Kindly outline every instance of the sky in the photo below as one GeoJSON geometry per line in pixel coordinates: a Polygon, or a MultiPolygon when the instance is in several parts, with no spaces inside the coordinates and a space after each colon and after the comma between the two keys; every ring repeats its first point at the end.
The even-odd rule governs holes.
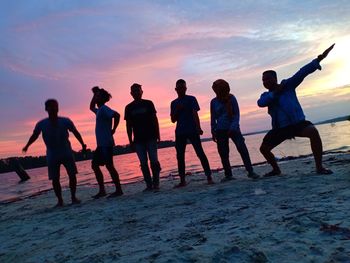
{"type": "MultiPolygon", "coordinates": [[[[243,133],[271,129],[271,120],[265,108],[257,108],[256,101],[265,90],[261,82],[261,74],[264,70],[273,69],[277,71],[279,80],[290,77],[301,67],[313,59],[330,45],[336,43],[335,48],[322,63],[322,71],[318,71],[307,77],[297,90],[299,99],[308,120],[315,122],[349,114],[350,106],[350,1],[293,1],[249,1],[204,1],[152,1],[30,0],[2,0],[0,4],[0,106],[0,158],[22,155],[21,150],[30,136],[37,121],[45,118],[44,103],[47,98],[56,98],[59,102],[61,116],[70,117],[91,149],[96,147],[94,131],[95,115],[88,110],[92,94],[91,88],[97,85],[109,91],[113,97],[107,104],[121,114],[122,119],[114,137],[117,145],[128,144],[124,119],[124,107],[131,102],[130,87],[133,83],[141,84],[144,92],[143,97],[154,102],[159,120],[162,140],[173,140],[175,125],[171,123],[169,115],[169,103],[177,97],[174,89],[176,80],[182,78],[187,81],[188,93],[197,97],[201,109],[199,114],[204,132],[203,137],[210,137],[209,104],[214,95],[211,87],[214,80],[221,78],[227,80],[239,103],[241,115],[241,129],[243,133]]],[[[28,155],[44,155],[46,150],[40,139],[29,148],[28,155]]],[[[72,134],[69,138],[75,151],[81,147],[72,134]]]]}

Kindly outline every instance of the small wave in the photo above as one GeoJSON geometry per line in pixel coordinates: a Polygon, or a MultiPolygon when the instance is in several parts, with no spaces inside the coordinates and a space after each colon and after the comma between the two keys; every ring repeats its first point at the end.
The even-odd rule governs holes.
{"type": "Polygon", "coordinates": [[[330,153],[345,152],[349,152],[350,150],[350,145],[345,145],[347,146],[341,146],[343,147],[336,148],[329,150],[325,151],[325,153],[330,153]]]}

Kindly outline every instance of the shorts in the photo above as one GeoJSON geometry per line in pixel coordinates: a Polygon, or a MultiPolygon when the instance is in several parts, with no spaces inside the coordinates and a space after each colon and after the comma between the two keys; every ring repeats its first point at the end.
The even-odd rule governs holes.
{"type": "Polygon", "coordinates": [[[48,164],[48,174],[49,180],[58,179],[60,178],[60,165],[62,164],[66,169],[67,173],[70,178],[75,178],[76,174],[78,173],[77,169],[73,155],[69,155],[64,157],[56,158],[51,158],[47,160],[48,164]]]}
{"type": "Polygon", "coordinates": [[[284,141],[288,139],[291,139],[296,137],[302,131],[307,127],[310,125],[314,125],[309,121],[304,120],[296,124],[290,125],[285,127],[273,129],[268,132],[265,136],[263,140],[263,143],[268,145],[272,147],[275,147],[284,141]]]}
{"type": "Polygon", "coordinates": [[[102,166],[105,165],[113,165],[113,147],[97,147],[93,155],[92,161],[92,165],[102,166]]]}

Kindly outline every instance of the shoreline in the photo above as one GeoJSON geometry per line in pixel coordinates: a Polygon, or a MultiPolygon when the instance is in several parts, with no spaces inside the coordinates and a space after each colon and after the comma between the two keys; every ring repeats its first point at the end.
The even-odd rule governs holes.
{"type": "MultiPolygon", "coordinates": [[[[46,166],[46,155],[41,155],[39,156],[27,156],[25,157],[15,156],[3,158],[0,159],[0,177],[2,173],[11,172],[5,164],[5,160],[13,158],[20,160],[22,166],[26,169],[32,169],[44,167],[46,166]]],[[[113,156],[123,155],[133,153],[133,152],[128,145],[115,145],[114,148],[114,152],[113,156]]],[[[89,151],[85,153],[73,151],[75,158],[77,162],[91,160],[92,158],[92,151],[90,148],[89,151]]],[[[344,116],[332,119],[321,122],[314,123],[314,125],[322,125],[340,122],[344,122],[349,121],[349,116],[344,116]]],[[[163,140],[158,145],[158,149],[168,148],[175,147],[175,141],[171,140],[163,140]]],[[[251,136],[266,133],[270,130],[260,130],[262,131],[250,132],[245,133],[242,135],[246,137],[251,136]]],[[[205,138],[201,138],[201,142],[207,142],[212,140],[212,138],[209,137],[205,138]]]]}
{"type": "MultiPolygon", "coordinates": [[[[41,190],[28,195],[23,197],[15,197],[3,200],[0,201],[0,206],[9,204],[36,197],[44,194],[48,192],[54,191],[50,185],[50,188],[41,190]]],[[[280,158],[276,161],[280,164],[291,160],[295,160],[308,158],[312,158],[313,156],[311,153],[306,155],[292,156],[288,156],[280,158]]],[[[178,174],[170,174],[160,177],[161,182],[168,181],[178,180],[178,174]]],[[[346,154],[350,153],[350,150],[344,151],[337,151],[338,149],[333,150],[325,151],[323,156],[325,157],[329,155],[340,154],[346,154]]],[[[93,183],[81,183],[80,185],[78,181],[77,188],[77,193],[79,193],[79,187],[89,187],[94,188],[98,185],[97,182],[93,183]]],[[[144,177],[140,177],[140,180],[125,183],[121,183],[124,187],[129,185],[136,184],[144,183],[143,178],[144,177]]],[[[186,172],[186,176],[190,176],[189,177],[199,175],[201,176],[205,173],[202,171],[195,171],[193,172],[186,172]]],[[[267,161],[262,161],[264,162],[252,163],[253,167],[259,167],[257,166],[267,165],[267,161]]],[[[218,169],[212,169],[213,176],[217,173],[223,173],[223,167],[218,169]]],[[[230,169],[237,169],[244,168],[244,165],[233,165],[230,169]]],[[[111,186],[114,184],[110,179],[105,181],[106,186],[111,186]]],[[[62,187],[62,191],[66,191],[70,188],[66,187],[62,187]]],[[[341,148],[347,149],[347,147],[345,146],[341,148]]]]}

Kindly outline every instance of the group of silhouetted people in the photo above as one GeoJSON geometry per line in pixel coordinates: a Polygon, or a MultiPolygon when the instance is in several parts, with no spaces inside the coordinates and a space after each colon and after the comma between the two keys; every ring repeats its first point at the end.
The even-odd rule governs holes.
{"type": "MultiPolygon", "coordinates": [[[[271,70],[263,72],[262,77],[263,86],[269,91],[263,93],[257,102],[259,107],[267,107],[272,119],[272,128],[265,136],[259,149],[273,169],[263,177],[280,175],[281,171],[271,150],[284,141],[296,137],[309,137],[316,165],[316,172],[320,174],[329,174],[333,172],[322,165],[322,142],[317,130],[311,122],[306,120],[305,116],[296,96],[296,89],[302,82],[306,76],[321,68],[320,61],[324,59],[333,48],[334,44],[319,56],[303,67],[293,76],[278,83],[276,72],[271,70]]],[[[68,137],[68,131],[72,132],[80,143],[84,152],[86,146],[80,134],[70,119],[58,116],[58,102],[52,98],[45,102],[45,108],[49,117],[37,123],[32,134],[22,151],[27,152],[29,146],[36,140],[41,133],[47,149],[46,153],[49,178],[52,182],[53,188],[58,200],[57,206],[63,206],[63,202],[60,181],[60,164],[64,165],[67,171],[72,203],[81,203],[76,196],[77,172],[72,150],[68,137]]],[[[134,100],[126,106],[124,115],[127,133],[130,145],[136,152],[140,162],[141,169],[146,185],[145,191],[159,191],[161,165],[158,159],[157,144],[160,140],[159,125],[155,107],[152,101],[143,99],[143,90],[141,84],[133,83],[130,93],[134,100]]],[[[249,153],[240,129],[240,113],[236,97],[230,93],[230,84],[221,78],[213,82],[212,88],[216,96],[210,101],[211,131],[213,140],[217,145],[217,149],[220,156],[225,176],[222,181],[234,180],[229,157],[229,139],[233,141],[242,159],[249,178],[258,179],[260,176],[254,172],[249,153]]],[[[171,102],[170,109],[171,122],[176,123],[175,138],[175,146],[180,182],[175,187],[186,187],[185,166],[185,152],[187,141],[191,143],[200,161],[207,179],[208,184],[214,184],[208,159],[203,149],[200,137],[203,133],[198,115],[200,109],[197,99],[193,96],[186,94],[187,88],[185,80],[179,79],[176,83],[177,98],[171,102]]],[[[93,154],[92,165],[99,187],[98,193],[92,197],[96,199],[107,195],[104,185],[104,179],[100,167],[105,165],[110,174],[116,190],[108,197],[114,197],[123,195],[118,172],[113,165],[113,146],[115,145],[113,137],[120,121],[120,114],[105,104],[112,98],[110,92],[95,86],[92,90],[93,94],[89,109],[96,115],[96,122],[95,131],[97,147],[93,154]]]]}

